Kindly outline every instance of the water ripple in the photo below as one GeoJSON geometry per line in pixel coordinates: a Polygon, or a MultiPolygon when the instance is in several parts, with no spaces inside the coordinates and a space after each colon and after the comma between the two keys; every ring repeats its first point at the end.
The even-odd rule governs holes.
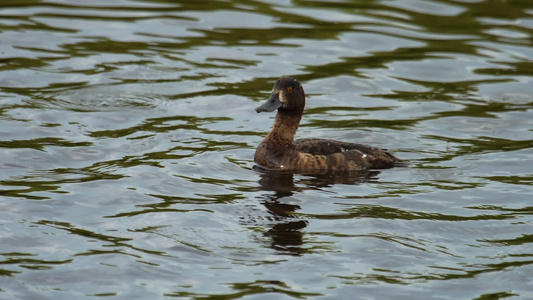
{"type": "Polygon", "coordinates": [[[0,4],[0,150],[3,159],[0,163],[0,272],[1,298],[77,298],[113,296],[124,298],[295,298],[352,298],[387,299],[392,295],[412,299],[443,298],[531,298],[531,167],[533,142],[531,112],[533,9],[527,0],[490,1],[408,0],[369,2],[325,1],[183,1],[174,3],[157,1],[48,1],[0,4]],[[404,166],[388,170],[334,174],[293,174],[268,172],[254,168],[254,149],[272,126],[273,115],[256,114],[253,109],[268,96],[274,80],[285,74],[301,80],[307,95],[306,110],[297,137],[319,137],[354,141],[385,147],[407,161],[404,166]]]}

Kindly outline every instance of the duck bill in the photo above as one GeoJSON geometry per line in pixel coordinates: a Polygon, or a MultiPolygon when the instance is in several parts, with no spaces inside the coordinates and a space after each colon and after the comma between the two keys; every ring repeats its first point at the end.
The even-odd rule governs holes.
{"type": "Polygon", "coordinates": [[[262,105],[256,108],[256,112],[258,113],[263,112],[271,112],[281,107],[283,104],[279,99],[279,93],[272,93],[268,100],[262,105]]]}

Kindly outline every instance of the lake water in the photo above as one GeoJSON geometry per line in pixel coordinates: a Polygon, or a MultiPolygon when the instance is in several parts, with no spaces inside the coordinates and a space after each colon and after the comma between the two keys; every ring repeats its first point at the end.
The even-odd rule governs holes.
{"type": "Polygon", "coordinates": [[[236,1],[134,1],[31,0],[0,3],[0,299],[150,299],[167,298],[194,299],[533,299],[533,4],[530,0],[236,1]],[[272,126],[274,114],[258,114],[253,110],[268,97],[275,80],[284,74],[301,80],[307,95],[307,107],[297,137],[331,138],[385,147],[409,162],[408,166],[362,174],[314,176],[263,173],[254,169],[253,151],[272,126]]]}

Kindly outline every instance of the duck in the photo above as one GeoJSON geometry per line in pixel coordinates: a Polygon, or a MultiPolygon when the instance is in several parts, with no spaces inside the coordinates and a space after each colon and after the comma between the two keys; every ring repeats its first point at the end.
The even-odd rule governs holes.
{"type": "Polygon", "coordinates": [[[385,149],[374,147],[367,145],[349,142],[344,142],[330,139],[310,138],[294,139],[304,111],[305,103],[305,95],[303,87],[299,81],[291,77],[281,77],[275,83],[268,100],[255,109],[257,113],[277,111],[274,123],[271,130],[257,147],[254,157],[254,161],[261,169],[286,171],[297,173],[309,173],[347,171],[363,171],[371,169],[384,169],[391,168],[403,161],[385,149]]]}

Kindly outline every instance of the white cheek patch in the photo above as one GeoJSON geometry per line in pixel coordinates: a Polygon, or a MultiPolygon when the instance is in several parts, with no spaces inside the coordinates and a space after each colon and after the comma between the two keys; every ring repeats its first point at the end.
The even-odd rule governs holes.
{"type": "Polygon", "coordinates": [[[285,103],[283,104],[287,103],[287,100],[284,93],[280,92],[278,97],[279,97],[280,102],[285,103]]]}

